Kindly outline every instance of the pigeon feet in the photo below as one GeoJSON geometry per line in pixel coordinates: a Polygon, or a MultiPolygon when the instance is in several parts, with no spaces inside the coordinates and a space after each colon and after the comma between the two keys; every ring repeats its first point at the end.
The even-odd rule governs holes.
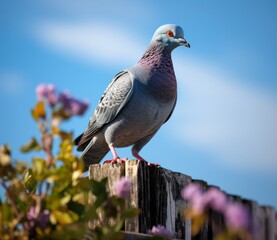
{"type": "Polygon", "coordinates": [[[126,161],[129,159],[125,158],[120,158],[117,154],[113,145],[114,144],[109,144],[110,151],[112,152],[113,158],[114,159],[109,160],[105,160],[104,163],[110,163],[114,164],[118,163],[121,164],[121,163],[126,161]]]}
{"type": "MultiPolygon", "coordinates": [[[[121,164],[121,163],[126,161],[129,159],[125,158],[120,158],[117,154],[113,145],[114,144],[109,144],[110,151],[112,152],[113,158],[114,159],[109,160],[105,160],[104,163],[110,163],[114,164],[118,163],[121,164]]],[[[142,158],[138,153],[139,152],[133,151],[132,152],[133,156],[139,160],[139,161],[143,161],[144,162],[149,166],[159,167],[160,165],[157,163],[151,163],[142,158]]]]}
{"type": "Polygon", "coordinates": [[[117,158],[109,160],[105,160],[104,163],[110,163],[114,164],[119,163],[120,165],[123,161],[124,162],[128,160],[127,158],[123,158],[117,157],[117,158]]]}
{"type": "Polygon", "coordinates": [[[160,164],[156,163],[152,163],[145,161],[146,162],[148,166],[160,167],[160,164]]]}

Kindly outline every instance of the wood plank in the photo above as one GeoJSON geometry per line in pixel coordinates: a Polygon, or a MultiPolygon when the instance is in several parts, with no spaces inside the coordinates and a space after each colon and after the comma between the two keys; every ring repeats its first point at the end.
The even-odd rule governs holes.
{"type": "MultiPolygon", "coordinates": [[[[137,233],[147,233],[152,226],[160,224],[170,231],[175,234],[176,238],[181,239],[191,240],[213,239],[216,233],[214,230],[223,225],[223,219],[218,213],[210,212],[208,219],[202,227],[198,235],[193,237],[191,235],[191,221],[182,219],[181,213],[189,206],[188,202],[182,199],[181,194],[181,190],[190,183],[193,182],[200,184],[205,189],[212,187],[202,180],[195,180],[184,174],[178,173],[159,167],[149,166],[143,162],[135,160],[131,160],[121,164],[101,164],[91,165],[89,169],[89,177],[98,180],[108,176],[108,189],[111,194],[114,194],[114,185],[121,176],[125,176],[132,181],[130,198],[126,202],[127,207],[138,207],[141,211],[139,216],[132,219],[128,219],[125,223],[125,231],[132,232],[129,239],[136,239],[135,232],[140,236],[144,236],[137,233]]],[[[248,209],[251,216],[256,233],[253,240],[277,240],[277,215],[276,210],[271,207],[265,206],[259,206],[255,201],[244,199],[239,196],[234,195],[230,195],[226,193],[230,200],[242,203],[248,209]]]]}

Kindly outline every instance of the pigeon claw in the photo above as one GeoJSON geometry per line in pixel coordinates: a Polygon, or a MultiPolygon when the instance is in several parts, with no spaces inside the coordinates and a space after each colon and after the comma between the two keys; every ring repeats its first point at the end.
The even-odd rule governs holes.
{"type": "Polygon", "coordinates": [[[159,167],[160,167],[160,164],[156,163],[154,163],[146,162],[148,166],[159,167]]]}

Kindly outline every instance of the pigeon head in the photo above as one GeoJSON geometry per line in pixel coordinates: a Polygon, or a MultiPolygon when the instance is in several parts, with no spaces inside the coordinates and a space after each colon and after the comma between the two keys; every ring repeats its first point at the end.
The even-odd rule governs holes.
{"type": "Polygon", "coordinates": [[[150,43],[157,42],[164,45],[166,47],[173,50],[175,48],[179,46],[183,46],[190,47],[190,45],[184,38],[184,34],[183,30],[180,26],[173,24],[167,24],[159,27],[155,32],[150,43]]]}

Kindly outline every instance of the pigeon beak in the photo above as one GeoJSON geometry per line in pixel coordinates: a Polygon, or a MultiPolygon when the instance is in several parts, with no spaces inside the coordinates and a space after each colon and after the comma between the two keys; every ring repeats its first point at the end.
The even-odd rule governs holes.
{"type": "Polygon", "coordinates": [[[190,44],[183,38],[178,38],[178,39],[180,46],[185,46],[189,48],[190,48],[190,44]]]}

